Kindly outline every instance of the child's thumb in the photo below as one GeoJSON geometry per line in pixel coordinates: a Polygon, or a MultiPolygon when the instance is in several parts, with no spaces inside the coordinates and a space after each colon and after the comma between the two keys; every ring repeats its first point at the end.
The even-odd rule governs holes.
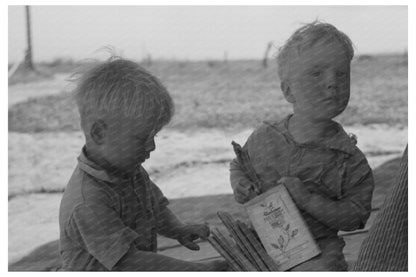
{"type": "Polygon", "coordinates": [[[178,241],[180,242],[180,243],[187,248],[191,250],[198,250],[201,248],[198,245],[189,239],[182,239],[178,241]]]}
{"type": "Polygon", "coordinates": [[[198,227],[198,231],[197,233],[200,238],[204,240],[205,240],[209,237],[210,233],[210,230],[207,224],[202,224],[198,226],[199,228],[198,227]]]}

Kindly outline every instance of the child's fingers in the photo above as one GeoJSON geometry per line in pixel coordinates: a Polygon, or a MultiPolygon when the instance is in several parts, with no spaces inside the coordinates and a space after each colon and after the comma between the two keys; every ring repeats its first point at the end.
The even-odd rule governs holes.
{"type": "Polygon", "coordinates": [[[209,237],[210,233],[210,231],[209,227],[205,224],[196,224],[192,225],[188,225],[187,230],[188,235],[186,236],[191,240],[195,240],[199,238],[205,240],[209,237]]]}
{"type": "Polygon", "coordinates": [[[257,194],[253,191],[249,193],[249,195],[244,194],[244,195],[237,192],[234,193],[234,197],[237,202],[241,204],[243,204],[247,202],[257,196],[257,194]]]}
{"type": "Polygon", "coordinates": [[[247,197],[251,196],[250,195],[250,190],[252,190],[252,188],[250,187],[237,186],[235,190],[235,192],[242,196],[247,197]]]}
{"type": "Polygon", "coordinates": [[[209,227],[206,225],[197,225],[195,229],[196,229],[196,233],[200,238],[205,240],[209,237],[210,233],[209,227]]]}
{"type": "Polygon", "coordinates": [[[240,180],[237,187],[240,187],[248,190],[254,186],[253,182],[249,181],[251,180],[245,179],[241,179],[243,180],[240,180]]]}
{"type": "Polygon", "coordinates": [[[208,238],[209,237],[211,233],[211,229],[209,223],[206,221],[204,221],[204,225],[206,226],[208,232],[207,237],[208,238]]]}
{"type": "Polygon", "coordinates": [[[189,239],[187,238],[179,240],[180,243],[187,248],[191,250],[198,250],[201,248],[198,245],[189,239]]]}
{"type": "Polygon", "coordinates": [[[243,197],[248,200],[253,198],[257,195],[252,186],[246,187],[238,186],[235,191],[242,197],[243,197]]]}
{"type": "Polygon", "coordinates": [[[303,186],[303,184],[301,180],[296,177],[289,177],[285,176],[278,180],[278,183],[282,183],[286,185],[286,186],[290,185],[291,186],[303,186]]]}
{"type": "Polygon", "coordinates": [[[237,202],[241,204],[242,204],[248,201],[249,200],[247,195],[244,194],[236,190],[234,194],[234,197],[237,202]]]}
{"type": "Polygon", "coordinates": [[[236,193],[235,192],[234,197],[236,201],[237,202],[241,204],[245,203],[246,202],[248,201],[243,197],[242,197],[236,193]]]}

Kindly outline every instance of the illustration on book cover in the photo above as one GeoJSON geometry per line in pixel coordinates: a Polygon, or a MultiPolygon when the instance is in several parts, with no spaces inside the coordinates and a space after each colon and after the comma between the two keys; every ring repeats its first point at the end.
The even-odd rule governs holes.
{"type": "Polygon", "coordinates": [[[245,204],[248,215],[261,241],[267,252],[279,266],[280,270],[286,270],[319,254],[320,251],[306,225],[300,213],[285,187],[281,185],[279,185],[260,195],[245,204]]]}
{"type": "MultiPolygon", "coordinates": [[[[294,238],[298,233],[298,229],[296,228],[291,229],[290,223],[285,220],[285,211],[282,206],[277,206],[272,200],[266,204],[260,204],[264,209],[263,217],[264,215],[264,221],[270,225],[272,229],[275,229],[277,236],[278,234],[277,244],[271,242],[270,245],[274,248],[280,250],[282,254],[286,256],[286,250],[292,238],[294,238]]],[[[279,197],[280,203],[284,204],[284,203],[280,195],[279,197]]]]}

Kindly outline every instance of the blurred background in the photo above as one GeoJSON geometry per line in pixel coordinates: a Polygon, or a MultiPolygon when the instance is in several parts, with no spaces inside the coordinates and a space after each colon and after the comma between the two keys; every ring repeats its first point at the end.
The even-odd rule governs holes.
{"type": "MultiPolygon", "coordinates": [[[[9,141],[9,269],[47,269],[57,252],[59,203],[66,184],[74,168],[83,143],[76,106],[71,94],[73,84],[69,81],[71,74],[81,66],[110,57],[107,48],[126,58],[133,59],[161,79],[172,95],[177,110],[171,123],[157,138],[157,149],[144,165],[151,177],[172,202],[172,208],[186,220],[216,224],[213,214],[220,208],[242,214],[242,210],[232,199],[227,165],[234,156],[231,146],[231,139],[243,144],[256,125],[265,120],[279,120],[292,111],[280,92],[275,59],[278,49],[293,32],[304,24],[317,19],[334,25],[349,36],[354,43],[356,53],[352,65],[351,99],[348,109],[336,119],[343,124],[346,130],[358,135],[358,146],[366,155],[376,175],[377,185],[373,202],[376,212],[394,179],[398,160],[407,142],[408,110],[408,57],[407,53],[408,15],[407,6],[29,6],[9,6],[8,16],[9,28],[8,37],[9,77],[8,105],[9,141]],[[41,261],[34,261],[33,257],[46,257],[41,261]]],[[[169,249],[174,243],[162,239],[160,249],[169,249]]],[[[345,251],[354,251],[358,248],[355,244],[345,251]]]]}
{"type": "MultiPolygon", "coordinates": [[[[402,53],[407,50],[407,6],[247,6],[94,6],[35,6],[31,8],[34,51],[33,57],[35,61],[51,61],[58,58],[77,60],[84,58],[90,58],[94,51],[105,45],[112,45],[119,49],[128,57],[138,59],[146,59],[149,55],[155,59],[192,60],[214,59],[221,60],[226,56],[230,59],[261,59],[269,41],[273,41],[275,46],[281,46],[294,30],[303,24],[318,19],[332,23],[350,36],[355,45],[358,54],[402,53]]],[[[13,62],[20,57],[26,48],[25,11],[22,6],[9,6],[9,60],[13,62]]]]}

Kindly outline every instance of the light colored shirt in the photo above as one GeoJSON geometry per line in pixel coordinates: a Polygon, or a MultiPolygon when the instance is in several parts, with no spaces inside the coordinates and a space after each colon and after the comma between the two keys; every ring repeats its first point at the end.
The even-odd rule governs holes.
{"type": "Polygon", "coordinates": [[[83,271],[88,270],[96,271],[105,270],[111,270],[116,264],[127,252],[132,245],[138,250],[157,252],[157,227],[158,215],[169,203],[157,186],[152,182],[144,168],[140,166],[133,178],[125,179],[112,175],[87,158],[83,150],[78,159],[78,163],[68,183],[61,202],[59,217],[60,231],[60,251],[63,262],[63,270],[83,271]]]}

